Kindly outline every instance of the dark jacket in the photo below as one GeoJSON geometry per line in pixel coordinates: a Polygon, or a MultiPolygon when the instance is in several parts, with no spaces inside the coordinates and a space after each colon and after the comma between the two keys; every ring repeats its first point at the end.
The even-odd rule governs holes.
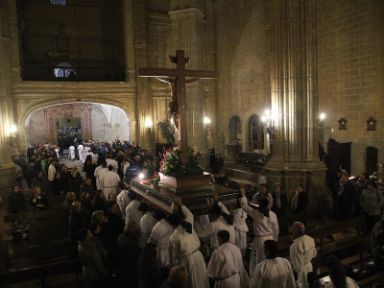
{"type": "Polygon", "coordinates": [[[288,209],[288,200],[286,195],[285,194],[285,193],[280,192],[280,207],[277,207],[277,196],[275,192],[272,192],[273,201],[273,205],[271,209],[274,213],[275,212],[278,217],[282,217],[287,215],[288,209]]]}
{"type": "Polygon", "coordinates": [[[125,232],[118,237],[117,244],[117,252],[116,256],[117,264],[116,262],[117,271],[117,275],[119,287],[126,287],[128,282],[131,285],[127,287],[129,287],[138,287],[138,261],[141,251],[141,250],[138,244],[138,237],[132,233],[125,232]]]}
{"type": "Polygon", "coordinates": [[[304,212],[306,209],[308,205],[308,197],[306,192],[304,191],[303,191],[299,193],[297,201],[297,205],[296,209],[293,209],[292,207],[292,203],[294,195],[294,193],[291,197],[289,202],[290,212],[294,214],[297,213],[304,212]]]}
{"type": "Polygon", "coordinates": [[[36,196],[32,195],[30,203],[33,209],[36,210],[44,210],[46,209],[48,205],[48,201],[46,195],[44,194],[40,194],[42,195],[36,196]]]}
{"type": "Polygon", "coordinates": [[[86,239],[79,244],[79,257],[83,267],[82,272],[84,281],[88,284],[101,284],[101,282],[105,282],[109,277],[109,276],[106,264],[106,256],[102,246],[95,237],[91,237],[86,239]]]}
{"type": "Polygon", "coordinates": [[[25,203],[25,199],[24,195],[20,192],[16,193],[15,192],[11,192],[8,198],[8,212],[11,213],[19,213],[25,211],[26,206],[25,203]]]}
{"type": "Polygon", "coordinates": [[[342,183],[338,181],[333,191],[333,201],[334,215],[336,219],[343,219],[354,216],[357,213],[355,205],[356,201],[356,195],[354,187],[351,182],[342,183]]]}

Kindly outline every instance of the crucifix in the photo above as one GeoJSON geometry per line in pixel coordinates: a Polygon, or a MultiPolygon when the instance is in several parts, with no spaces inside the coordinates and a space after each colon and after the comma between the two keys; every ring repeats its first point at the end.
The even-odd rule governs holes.
{"type": "Polygon", "coordinates": [[[218,77],[218,72],[216,71],[193,70],[185,69],[185,64],[190,60],[184,56],[184,50],[176,50],[176,56],[169,56],[172,63],[176,63],[176,69],[160,68],[139,68],[138,76],[141,77],[168,78],[171,85],[175,85],[172,88],[173,93],[172,97],[173,107],[171,113],[175,113],[179,120],[178,127],[180,135],[180,140],[181,158],[183,163],[186,163],[187,159],[188,143],[187,114],[186,88],[186,84],[201,79],[212,79],[218,77]]]}

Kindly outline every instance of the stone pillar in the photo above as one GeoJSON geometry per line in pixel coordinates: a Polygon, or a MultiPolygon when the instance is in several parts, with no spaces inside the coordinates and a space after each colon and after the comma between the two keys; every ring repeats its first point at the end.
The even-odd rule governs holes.
{"type": "MultiPolygon", "coordinates": [[[[145,122],[149,120],[153,123],[152,102],[152,93],[150,87],[150,79],[137,77],[136,80],[136,100],[137,130],[138,136],[136,138],[141,146],[146,149],[150,150],[154,149],[153,136],[153,127],[149,128],[145,126],[145,122]]],[[[135,60],[136,68],[144,67],[148,67],[147,27],[147,12],[146,1],[134,0],[132,8],[134,12],[133,15],[134,22],[135,48],[135,60]]]]}
{"type": "MultiPolygon", "coordinates": [[[[11,40],[8,29],[3,24],[8,22],[7,18],[5,21],[0,21],[0,118],[0,194],[0,198],[3,200],[8,193],[11,185],[15,182],[15,166],[12,161],[11,156],[16,149],[17,151],[17,135],[10,132],[11,126],[16,125],[15,119],[14,104],[11,86],[12,84],[9,59],[11,54],[10,48],[11,40]]],[[[7,17],[8,13],[8,1],[3,1],[0,4],[0,18],[7,17]]]]}
{"type": "Polygon", "coordinates": [[[274,116],[274,123],[273,153],[271,161],[267,164],[265,170],[268,176],[268,182],[280,181],[289,195],[297,184],[303,184],[305,189],[309,192],[310,201],[311,205],[317,205],[319,201],[323,201],[325,194],[325,168],[319,160],[318,155],[318,108],[316,54],[316,31],[315,0],[271,0],[271,20],[272,54],[271,72],[272,112],[274,116]]]}
{"type": "MultiPolygon", "coordinates": [[[[202,34],[202,30],[205,25],[204,15],[201,10],[197,7],[196,1],[178,1],[176,0],[171,2],[171,10],[169,14],[171,21],[171,32],[168,50],[171,55],[174,55],[177,49],[186,51],[186,56],[189,57],[189,61],[186,65],[187,69],[208,69],[202,66],[202,56],[205,52],[202,34]]],[[[201,80],[193,83],[187,84],[186,93],[186,101],[188,109],[187,117],[188,121],[187,126],[189,138],[188,141],[190,146],[195,150],[203,154],[207,152],[206,145],[206,135],[205,128],[203,124],[205,95],[204,86],[201,80]]]]}

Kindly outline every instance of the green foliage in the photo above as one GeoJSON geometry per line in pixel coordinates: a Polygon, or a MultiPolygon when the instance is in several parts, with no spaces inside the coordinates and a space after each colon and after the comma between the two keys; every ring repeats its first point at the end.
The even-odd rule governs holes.
{"type": "Polygon", "coordinates": [[[176,141],[175,136],[175,130],[174,126],[169,119],[167,119],[163,121],[158,123],[159,128],[162,135],[166,140],[167,142],[167,144],[175,144],[176,141]]]}
{"type": "Polygon", "coordinates": [[[160,172],[165,175],[177,177],[178,176],[186,176],[203,175],[203,168],[199,164],[194,153],[193,149],[189,147],[188,150],[188,156],[187,163],[182,163],[181,158],[181,151],[176,149],[165,152],[163,156],[163,160],[161,161],[161,165],[160,172]]]}

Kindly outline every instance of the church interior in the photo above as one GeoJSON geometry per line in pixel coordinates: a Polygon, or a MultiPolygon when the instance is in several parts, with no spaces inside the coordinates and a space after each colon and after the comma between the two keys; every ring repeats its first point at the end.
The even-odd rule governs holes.
{"type": "Polygon", "coordinates": [[[0,282],[7,287],[122,287],[123,282],[135,287],[210,287],[228,287],[384,287],[384,170],[384,0],[5,0],[0,0],[0,282]],[[162,220],[175,229],[170,239],[202,253],[204,262],[197,268],[181,259],[164,263],[160,245],[150,235],[162,220]],[[243,246],[239,245],[241,267],[227,277],[215,275],[215,259],[228,240],[217,228],[230,226],[236,230],[246,226],[243,246]],[[274,249],[276,243],[281,259],[289,259],[294,285],[268,286],[258,267],[270,258],[263,249],[274,249]],[[93,282],[85,276],[84,247],[91,237],[105,252],[106,272],[93,282]],[[297,267],[292,254],[297,230],[304,236],[304,227],[317,247],[307,266],[297,267]],[[140,204],[139,233],[135,239],[144,255],[137,255],[119,246],[120,236],[132,231],[133,212],[126,212],[134,201],[140,204]],[[257,216],[276,213],[278,237],[258,243],[257,216]],[[332,265],[343,265],[343,286],[337,286],[332,265]],[[140,259],[134,269],[121,256],[140,259]],[[177,284],[170,274],[181,275],[184,270],[185,279],[177,284]],[[106,224],[97,223],[97,211],[103,211],[106,224]],[[143,233],[142,221],[153,222],[149,231],[143,233]],[[158,279],[146,270],[144,262],[158,272],[158,279]],[[80,219],[72,220],[78,205],[82,206],[80,219]],[[312,272],[315,281],[310,283],[303,271],[312,272]],[[239,225],[240,210],[249,217],[239,225]],[[194,279],[196,271],[203,272],[205,279],[194,279]],[[190,215],[194,220],[191,227],[185,229],[190,215]],[[188,239],[191,228],[198,241],[188,239]],[[267,200],[267,212],[262,212],[263,200],[267,200]],[[184,228],[188,236],[174,235],[184,228]],[[241,280],[226,283],[236,274],[241,280]],[[215,221],[224,221],[225,225],[215,227],[215,221]],[[229,214],[236,222],[224,220],[229,214]],[[76,239],[83,229],[84,238],[76,239]],[[89,206],[94,199],[97,208],[89,206]],[[242,278],[246,273],[250,283],[242,278]]]}

